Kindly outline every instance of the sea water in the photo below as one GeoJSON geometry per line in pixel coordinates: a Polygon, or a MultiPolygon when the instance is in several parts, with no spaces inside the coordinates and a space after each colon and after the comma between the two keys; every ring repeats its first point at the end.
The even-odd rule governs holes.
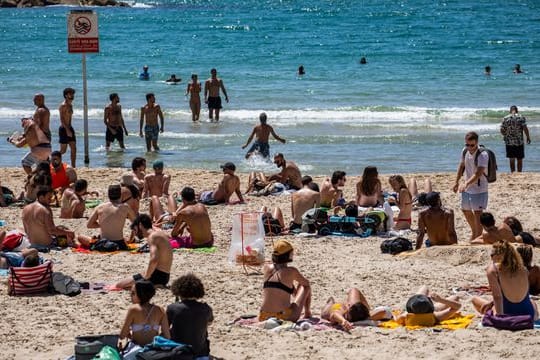
{"type": "MultiPolygon", "coordinates": [[[[482,143],[496,151],[502,171],[509,171],[499,130],[500,121],[514,103],[527,118],[533,144],[526,147],[525,170],[540,171],[539,143],[540,87],[540,3],[536,1],[434,0],[387,1],[383,0],[355,1],[304,0],[172,1],[133,2],[131,8],[92,8],[99,16],[100,53],[87,55],[90,166],[128,166],[134,156],[145,156],[148,160],[162,159],[167,166],[220,170],[218,164],[232,160],[241,171],[276,169],[273,164],[258,159],[245,161],[242,147],[263,110],[268,114],[268,122],[287,143],[271,142],[271,152],[283,152],[286,158],[296,161],[306,174],[328,174],[339,169],[356,176],[366,165],[376,165],[381,173],[455,171],[467,131],[478,131],[482,143]],[[204,104],[200,123],[193,124],[185,91],[192,72],[204,83],[215,66],[231,100],[224,104],[219,123],[210,123],[204,104]],[[140,109],[148,92],[153,92],[165,115],[165,132],[159,136],[160,153],[147,154],[144,140],[138,136],[140,109]],[[121,153],[116,143],[110,153],[105,152],[103,110],[112,91],[119,94],[129,136],[125,139],[127,150],[121,153]],[[144,64],[149,65],[150,81],[137,80],[144,64]],[[183,80],[178,86],[163,83],[172,73],[183,80]],[[521,64],[524,74],[512,74],[515,63],[521,64]],[[307,74],[298,77],[297,68],[303,64],[307,74]],[[486,64],[492,67],[492,76],[483,75],[486,64]],[[360,57],[366,57],[368,64],[360,65],[360,57]]],[[[33,114],[33,94],[43,92],[52,115],[53,149],[57,149],[58,108],[64,87],[76,88],[73,123],[78,137],[78,166],[83,165],[83,117],[81,55],[67,53],[67,15],[74,7],[56,7],[0,10],[0,139],[20,130],[19,118],[33,114]]],[[[0,140],[0,166],[19,166],[26,149],[18,149],[0,140]]]]}

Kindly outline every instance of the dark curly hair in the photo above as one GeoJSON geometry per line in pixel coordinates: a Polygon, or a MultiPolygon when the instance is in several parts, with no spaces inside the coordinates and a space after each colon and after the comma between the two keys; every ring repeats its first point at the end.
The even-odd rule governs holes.
{"type": "Polygon", "coordinates": [[[205,293],[204,286],[201,280],[197,276],[192,273],[189,273],[178,278],[172,283],[171,288],[172,293],[178,298],[183,299],[190,298],[199,299],[204,297],[205,293]]]}

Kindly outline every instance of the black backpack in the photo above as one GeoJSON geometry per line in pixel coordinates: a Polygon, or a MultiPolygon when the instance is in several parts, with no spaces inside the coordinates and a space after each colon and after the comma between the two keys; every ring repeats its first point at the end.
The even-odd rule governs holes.
{"type": "MultiPolygon", "coordinates": [[[[483,145],[479,145],[478,150],[476,153],[474,161],[475,166],[478,166],[478,158],[481,153],[485,151],[488,155],[489,161],[488,159],[487,174],[486,176],[488,183],[494,183],[497,179],[497,173],[496,175],[498,169],[496,157],[493,151],[487,148],[483,145]]],[[[463,149],[462,154],[462,158],[464,161],[467,149],[463,149]]],[[[477,181],[480,183],[480,180],[477,181]]]]}
{"type": "Polygon", "coordinates": [[[407,251],[413,250],[412,242],[406,238],[400,237],[396,237],[398,238],[384,240],[381,244],[380,248],[382,253],[386,253],[394,255],[402,252],[407,251]]]}

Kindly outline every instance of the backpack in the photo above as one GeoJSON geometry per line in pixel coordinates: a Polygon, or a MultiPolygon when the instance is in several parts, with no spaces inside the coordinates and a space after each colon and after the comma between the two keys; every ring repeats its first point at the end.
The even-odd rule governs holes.
{"type": "MultiPolygon", "coordinates": [[[[478,163],[478,158],[481,153],[485,151],[488,155],[489,161],[488,159],[487,174],[483,174],[486,176],[488,183],[494,183],[497,179],[497,175],[496,173],[498,169],[496,157],[493,151],[487,148],[483,145],[479,145],[478,150],[476,153],[474,161],[476,167],[478,163]]],[[[467,149],[463,149],[462,154],[462,158],[464,161],[467,149]]],[[[477,181],[480,182],[480,180],[477,181]]]]}
{"type": "Polygon", "coordinates": [[[354,235],[358,235],[356,229],[357,217],[341,216],[330,216],[327,223],[322,226],[318,229],[318,235],[325,236],[333,234],[354,235]]]}
{"type": "Polygon", "coordinates": [[[382,230],[385,232],[387,231],[386,220],[386,212],[379,210],[374,210],[369,212],[359,217],[360,226],[364,232],[369,234],[365,236],[374,235],[379,231],[382,230]]]}
{"type": "Polygon", "coordinates": [[[93,359],[106,346],[112,347],[114,350],[118,350],[117,346],[119,338],[119,335],[93,335],[89,336],[78,336],[75,338],[76,342],[75,347],[75,360],[89,360],[93,359]]]}
{"type": "Polygon", "coordinates": [[[402,237],[398,237],[394,239],[388,239],[383,241],[380,246],[382,253],[386,253],[394,255],[402,252],[407,251],[413,250],[412,241],[402,237]]]}
{"type": "Polygon", "coordinates": [[[320,208],[313,208],[306,211],[302,216],[302,231],[304,232],[313,233],[317,231],[320,227],[328,221],[328,215],[327,211],[320,208]]]}
{"type": "Polygon", "coordinates": [[[153,342],[147,345],[136,355],[136,359],[141,360],[190,360],[194,358],[191,345],[178,343],[172,340],[164,338],[160,336],[155,336],[153,342]]]}
{"type": "Polygon", "coordinates": [[[24,236],[24,234],[18,231],[13,231],[6,234],[1,244],[0,248],[4,251],[11,251],[18,247],[22,244],[24,236]]]}
{"type": "Polygon", "coordinates": [[[71,277],[60,272],[52,272],[52,285],[55,291],[55,292],[72,297],[81,294],[81,287],[79,283],[71,277]]]}
{"type": "Polygon", "coordinates": [[[104,252],[112,252],[120,250],[118,244],[112,241],[106,239],[102,239],[100,240],[99,240],[91,246],[91,250],[95,251],[104,252]]]}

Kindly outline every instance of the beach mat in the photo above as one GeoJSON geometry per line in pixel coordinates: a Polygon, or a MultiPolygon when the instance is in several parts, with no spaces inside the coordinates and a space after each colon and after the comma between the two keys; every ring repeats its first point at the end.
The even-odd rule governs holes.
{"type": "Polygon", "coordinates": [[[109,284],[105,282],[101,281],[93,281],[95,282],[84,283],[86,282],[81,282],[81,294],[86,295],[105,294],[112,291],[121,291],[124,289],[118,288],[114,285],[116,284],[109,284]],[[88,287],[84,286],[84,285],[88,284],[88,287]]]}
{"type": "MultiPolygon", "coordinates": [[[[317,331],[338,330],[345,331],[340,325],[334,324],[326,320],[316,317],[312,317],[308,319],[303,319],[296,322],[286,321],[271,319],[264,321],[259,321],[257,316],[253,315],[248,315],[236,319],[228,324],[238,326],[265,329],[273,332],[290,331],[305,331],[310,330],[317,331]]],[[[360,321],[353,324],[356,327],[377,326],[379,322],[368,320],[364,321],[360,321]]]]}
{"type": "Polygon", "coordinates": [[[213,246],[212,247],[194,248],[181,248],[173,249],[174,254],[175,253],[193,253],[208,254],[212,254],[216,252],[217,251],[217,247],[213,246]]]}
{"type": "Polygon", "coordinates": [[[137,253],[140,245],[131,243],[132,244],[127,244],[128,250],[120,250],[109,252],[103,252],[91,250],[82,246],[76,247],[71,248],[73,252],[88,254],[100,254],[109,255],[116,254],[124,252],[137,253]]]}
{"type": "MultiPolygon", "coordinates": [[[[432,327],[418,326],[405,326],[407,330],[414,330],[430,328],[434,328],[451,330],[464,329],[468,327],[471,324],[472,320],[475,316],[474,314],[464,315],[456,314],[455,316],[447,320],[442,321],[438,324],[432,327]]],[[[380,327],[388,329],[394,329],[404,326],[393,320],[389,320],[380,323],[379,326],[380,327]]],[[[399,316],[399,312],[394,314],[399,316]]]]}

